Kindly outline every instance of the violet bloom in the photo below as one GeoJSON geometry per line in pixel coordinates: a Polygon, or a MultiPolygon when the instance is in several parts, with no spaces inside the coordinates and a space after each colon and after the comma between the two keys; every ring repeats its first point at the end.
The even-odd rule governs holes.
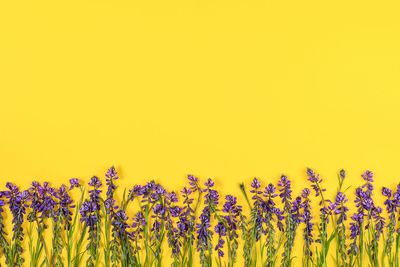
{"type": "Polygon", "coordinates": [[[312,253],[311,246],[314,240],[313,239],[313,227],[314,223],[311,222],[312,218],[311,213],[311,206],[310,204],[311,202],[309,198],[310,192],[309,188],[305,188],[302,192],[301,196],[303,200],[302,204],[303,210],[302,219],[303,223],[304,221],[305,227],[303,231],[304,245],[305,256],[306,256],[308,260],[312,255],[312,253]]]}
{"type": "Polygon", "coordinates": [[[382,191],[382,195],[386,197],[384,204],[386,207],[387,212],[389,216],[389,221],[387,225],[387,237],[389,238],[386,238],[384,251],[385,251],[387,255],[390,255],[393,245],[394,241],[394,237],[393,237],[396,230],[396,216],[397,210],[400,205],[400,198],[399,191],[398,191],[393,194],[393,199],[392,196],[392,192],[389,188],[383,187],[382,191]]]}
{"type": "Polygon", "coordinates": [[[223,240],[223,236],[226,236],[226,229],[223,223],[221,222],[219,222],[215,227],[215,231],[218,235],[218,240],[217,244],[214,249],[218,252],[219,257],[223,257],[224,255],[223,251],[222,251],[225,241],[223,240]]]}
{"type": "Polygon", "coordinates": [[[107,193],[107,197],[105,201],[105,207],[107,211],[107,214],[109,214],[115,210],[113,209],[118,209],[118,206],[115,205],[114,192],[116,188],[114,181],[118,179],[117,173],[113,165],[111,168],[109,168],[105,176],[106,176],[106,185],[108,186],[107,193]]]}
{"type": "Polygon", "coordinates": [[[350,247],[348,251],[348,255],[356,255],[358,254],[360,249],[364,249],[357,246],[357,238],[362,232],[362,227],[364,218],[363,214],[359,213],[354,213],[352,217],[351,216],[352,221],[350,224],[350,231],[351,231],[350,235],[350,239],[354,241],[350,244],[350,247]]]}
{"type": "Polygon", "coordinates": [[[136,198],[134,197],[141,195],[141,193],[143,189],[144,188],[140,185],[136,185],[131,189],[129,191],[129,196],[131,201],[132,201],[136,198]]]}
{"type": "Polygon", "coordinates": [[[300,214],[300,210],[302,207],[301,197],[296,197],[291,206],[287,206],[292,208],[288,210],[288,212],[286,218],[286,240],[284,244],[284,251],[282,255],[282,261],[281,259],[282,266],[290,266],[292,249],[293,249],[296,232],[298,226],[301,220],[300,214]]]}
{"type": "MultiPolygon", "coordinates": [[[[39,182],[33,181],[30,188],[29,189],[30,198],[31,206],[30,204],[31,211],[28,215],[27,218],[29,222],[33,222],[38,220],[39,215],[42,210],[42,199],[41,192],[43,192],[43,189],[39,182]]],[[[37,230],[40,231],[40,229],[37,230]]]]}
{"type": "Polygon", "coordinates": [[[178,206],[174,204],[178,202],[178,200],[177,196],[175,192],[170,192],[170,193],[166,195],[166,202],[168,210],[167,211],[165,221],[166,221],[165,226],[167,233],[169,247],[171,248],[173,255],[176,259],[179,257],[181,242],[179,239],[180,235],[179,234],[179,230],[175,227],[174,222],[172,218],[180,217],[182,210],[179,206],[178,206]]]}
{"type": "Polygon", "coordinates": [[[363,188],[367,187],[367,192],[371,192],[372,195],[373,187],[373,173],[371,171],[367,170],[364,174],[362,174],[363,179],[367,182],[361,187],[363,188]]]}
{"type": "Polygon", "coordinates": [[[316,197],[319,197],[317,196],[321,195],[322,200],[320,203],[320,205],[325,205],[325,201],[323,196],[323,192],[327,191],[321,187],[322,179],[323,178],[319,178],[319,173],[317,176],[315,173],[312,169],[308,168],[307,169],[307,174],[309,178],[308,180],[312,183],[311,187],[314,189],[316,197]]]}
{"type": "Polygon", "coordinates": [[[229,241],[228,248],[231,256],[231,260],[234,261],[236,258],[236,253],[238,246],[238,240],[237,242],[238,237],[237,230],[239,227],[239,223],[242,224],[243,220],[242,211],[242,206],[237,204],[237,198],[231,195],[227,195],[225,199],[226,199],[222,210],[224,214],[223,218],[226,224],[227,229],[225,229],[229,237],[229,241]],[[239,216],[240,222],[237,221],[239,216]]]}
{"type": "Polygon", "coordinates": [[[336,197],[335,204],[336,208],[334,212],[335,212],[336,215],[339,215],[339,218],[337,219],[337,223],[340,224],[344,221],[348,220],[347,219],[347,214],[346,214],[349,209],[344,204],[348,202],[348,198],[347,200],[346,195],[339,191],[336,197]]]}
{"type": "Polygon", "coordinates": [[[94,188],[90,190],[89,191],[90,195],[90,199],[93,204],[96,205],[96,209],[99,210],[100,208],[100,193],[103,191],[98,189],[102,186],[102,184],[99,178],[95,176],[94,175],[89,183],[89,185],[94,188]]]}
{"type": "MultiPolygon", "coordinates": [[[[2,199],[0,199],[0,245],[3,250],[3,253],[6,248],[7,248],[8,244],[7,240],[6,239],[6,235],[7,235],[5,231],[4,230],[5,228],[4,223],[4,219],[3,214],[4,210],[3,208],[6,204],[4,200],[2,199]]],[[[3,197],[2,194],[2,192],[0,192],[0,198],[3,197]]]]}
{"type": "Polygon", "coordinates": [[[279,195],[279,196],[282,200],[282,204],[283,202],[285,206],[285,210],[283,211],[288,211],[290,208],[290,202],[292,198],[291,195],[292,192],[291,187],[291,181],[284,175],[282,175],[278,183],[279,188],[280,187],[279,191],[281,192],[279,195]]]}
{"type": "Polygon", "coordinates": [[[183,203],[185,205],[182,212],[182,216],[181,216],[177,226],[178,226],[180,236],[184,239],[185,242],[191,242],[191,240],[194,240],[194,234],[193,236],[194,228],[194,222],[195,220],[194,211],[190,204],[192,204],[194,199],[191,196],[192,192],[191,189],[184,187],[181,192],[183,195],[184,200],[183,203]]]}
{"type": "Polygon", "coordinates": [[[264,221],[267,225],[267,231],[268,233],[268,228],[270,228],[273,226],[268,226],[274,219],[273,220],[273,215],[275,215],[277,219],[277,225],[279,230],[283,232],[283,225],[281,221],[284,217],[281,214],[283,213],[276,206],[276,205],[273,199],[277,197],[276,190],[276,189],[274,185],[270,183],[265,189],[265,190],[263,195],[266,199],[262,204],[264,215],[265,213],[264,221]]]}
{"type": "Polygon", "coordinates": [[[201,223],[197,223],[197,250],[200,254],[200,263],[202,264],[207,261],[211,255],[206,255],[206,253],[211,247],[211,243],[213,232],[209,230],[210,226],[211,214],[214,210],[218,202],[219,196],[217,191],[211,188],[215,185],[211,179],[207,179],[209,180],[205,183],[206,189],[203,191],[207,193],[205,197],[204,207],[202,213],[199,218],[201,223]]]}
{"type": "Polygon", "coordinates": [[[340,170],[339,174],[341,179],[344,180],[346,176],[345,170],[341,169],[343,170],[340,170]]]}
{"type": "Polygon", "coordinates": [[[190,188],[191,192],[196,192],[197,190],[201,191],[201,190],[198,183],[198,178],[193,176],[194,175],[188,175],[189,185],[191,186],[190,188]]]}
{"type": "Polygon", "coordinates": [[[349,210],[345,205],[348,201],[347,197],[342,192],[338,192],[335,201],[336,210],[334,211],[336,215],[339,215],[336,226],[338,230],[337,237],[338,235],[338,248],[340,255],[341,261],[344,266],[347,258],[345,249],[346,245],[345,246],[346,238],[346,227],[344,221],[348,220],[347,219],[347,213],[349,210]]]}
{"type": "Polygon", "coordinates": [[[22,225],[24,219],[24,215],[28,206],[26,203],[29,197],[29,192],[27,191],[20,192],[18,187],[11,183],[7,183],[6,186],[8,190],[3,192],[8,200],[8,205],[13,217],[12,221],[13,229],[13,235],[12,239],[14,242],[13,246],[15,250],[14,257],[11,261],[15,263],[17,266],[21,266],[25,260],[21,257],[24,250],[23,249],[22,244],[24,236],[22,225]]]}
{"type": "MultiPolygon", "coordinates": [[[[127,224],[128,218],[124,210],[120,209],[117,212],[113,213],[113,218],[111,223],[112,229],[112,234],[113,238],[110,243],[110,249],[112,254],[111,258],[113,265],[117,265],[120,261],[121,253],[122,252],[129,254],[133,249],[131,242],[133,238],[127,230],[127,229],[131,227],[127,224]]],[[[130,259],[127,260],[130,261],[130,259]]]]}
{"type": "Polygon", "coordinates": [[[88,228],[88,233],[89,233],[87,249],[89,256],[87,263],[88,266],[94,266],[97,255],[97,253],[100,243],[100,236],[99,234],[100,230],[98,226],[100,222],[99,219],[99,205],[91,200],[85,200],[82,204],[80,211],[81,217],[80,221],[85,224],[83,225],[88,228]]]}
{"type": "Polygon", "coordinates": [[[73,178],[69,180],[70,184],[70,190],[74,189],[72,188],[77,188],[81,186],[79,182],[79,179],[75,178],[73,178]]]}
{"type": "Polygon", "coordinates": [[[71,225],[72,217],[72,213],[71,209],[75,208],[75,205],[73,205],[73,201],[69,195],[67,189],[65,185],[62,185],[59,189],[57,193],[56,198],[59,199],[58,207],[55,213],[55,221],[62,220],[59,222],[64,225],[64,229],[69,230],[71,225]]]}
{"type": "Polygon", "coordinates": [[[249,191],[253,194],[252,199],[254,200],[253,207],[252,211],[251,212],[252,217],[251,221],[253,222],[251,232],[255,235],[255,239],[256,241],[260,240],[261,236],[261,232],[263,232],[263,227],[262,229],[263,221],[263,199],[261,198],[262,194],[262,191],[258,189],[262,186],[261,185],[260,181],[256,178],[254,178],[251,184],[252,190],[249,191]]]}

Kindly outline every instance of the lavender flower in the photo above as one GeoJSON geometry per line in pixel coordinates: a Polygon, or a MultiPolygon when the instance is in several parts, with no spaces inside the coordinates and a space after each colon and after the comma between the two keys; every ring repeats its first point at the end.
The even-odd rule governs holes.
{"type": "Polygon", "coordinates": [[[106,185],[108,186],[107,193],[107,197],[105,201],[105,207],[107,211],[107,214],[110,214],[114,209],[118,209],[118,206],[115,205],[114,192],[116,188],[114,181],[118,179],[117,173],[113,165],[111,168],[109,168],[105,176],[106,176],[106,185]]]}
{"type": "Polygon", "coordinates": [[[100,222],[101,218],[100,213],[100,196],[101,190],[99,190],[102,184],[98,177],[93,176],[89,184],[93,189],[89,190],[90,196],[89,194],[90,199],[85,201],[82,205],[80,212],[81,214],[81,222],[85,222],[85,227],[88,227],[88,233],[89,233],[87,249],[89,256],[87,260],[87,266],[94,266],[98,256],[98,251],[100,243],[100,222]]]}
{"type": "Polygon", "coordinates": [[[314,223],[311,222],[312,218],[311,213],[311,207],[310,202],[311,204],[310,198],[309,200],[310,191],[308,188],[304,188],[301,194],[303,200],[302,204],[303,210],[302,219],[301,219],[305,226],[303,232],[304,245],[303,248],[304,255],[303,266],[309,266],[310,262],[310,258],[312,257],[312,253],[311,246],[314,240],[313,239],[313,233],[312,235],[313,227],[314,223]]]}
{"type": "Polygon", "coordinates": [[[396,216],[397,210],[400,205],[399,199],[400,200],[398,193],[393,194],[393,199],[392,196],[392,192],[389,188],[383,187],[382,190],[382,195],[386,197],[384,204],[386,207],[387,212],[389,216],[389,222],[387,225],[387,232],[385,244],[384,249],[384,254],[389,257],[391,253],[393,245],[394,240],[394,236],[396,225],[396,216]]]}
{"type": "Polygon", "coordinates": [[[223,218],[224,224],[223,223],[224,228],[227,233],[228,249],[228,254],[229,258],[228,262],[228,266],[231,266],[236,260],[236,252],[238,248],[238,238],[237,229],[242,226],[242,222],[243,218],[241,212],[242,214],[242,206],[237,204],[237,198],[231,195],[226,195],[226,200],[223,206],[223,210],[222,210],[224,214],[223,218]]]}
{"type": "Polygon", "coordinates": [[[22,256],[23,250],[22,244],[24,236],[22,224],[24,219],[24,215],[28,206],[26,203],[29,196],[29,192],[27,191],[20,192],[18,187],[11,183],[7,183],[6,186],[9,190],[2,192],[8,200],[8,205],[13,217],[12,221],[13,227],[13,238],[12,236],[13,244],[13,248],[16,252],[11,254],[11,257],[6,257],[7,265],[15,266],[13,265],[21,266],[25,260],[22,256]]]}
{"type": "Polygon", "coordinates": [[[206,188],[202,192],[206,192],[204,204],[207,205],[203,209],[202,213],[200,216],[200,223],[197,224],[197,250],[200,254],[200,264],[205,265],[210,264],[211,258],[210,252],[207,256],[206,252],[210,251],[213,232],[209,230],[210,226],[211,218],[211,214],[215,208],[218,203],[219,196],[217,191],[211,188],[215,185],[211,179],[208,179],[205,184],[206,188]]]}
{"type": "Polygon", "coordinates": [[[79,182],[79,179],[75,178],[73,178],[69,180],[70,184],[70,190],[74,189],[72,188],[77,188],[81,186],[79,182]]]}
{"type": "Polygon", "coordinates": [[[224,254],[222,250],[225,242],[222,237],[225,236],[226,236],[226,229],[223,223],[221,222],[219,222],[215,227],[215,231],[218,235],[218,242],[216,246],[215,247],[215,251],[217,251],[218,252],[220,265],[221,267],[221,260],[220,258],[224,256],[224,254]]]}
{"type": "Polygon", "coordinates": [[[345,236],[346,228],[344,223],[347,219],[347,213],[349,210],[345,205],[348,201],[349,200],[345,197],[347,196],[341,192],[338,192],[335,202],[336,209],[334,211],[336,215],[340,215],[336,222],[336,226],[338,230],[338,252],[340,253],[340,257],[342,266],[347,266],[346,243],[345,245],[346,234],[345,236]]]}
{"type": "Polygon", "coordinates": [[[6,203],[5,202],[2,198],[4,193],[0,192],[0,249],[2,249],[4,254],[5,254],[7,258],[8,244],[8,243],[6,239],[6,235],[7,235],[5,231],[3,212],[4,212],[3,205],[4,207],[6,203]]]}
{"type": "Polygon", "coordinates": [[[364,174],[362,174],[363,179],[367,182],[361,187],[363,188],[367,187],[367,192],[371,192],[372,194],[373,188],[373,184],[372,186],[373,180],[373,173],[371,171],[367,170],[364,174]]]}

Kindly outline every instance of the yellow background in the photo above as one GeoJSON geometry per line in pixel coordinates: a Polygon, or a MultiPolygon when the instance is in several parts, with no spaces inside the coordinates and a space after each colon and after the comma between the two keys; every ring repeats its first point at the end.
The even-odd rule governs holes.
{"type": "Polygon", "coordinates": [[[398,2],[350,1],[220,1],[211,0],[160,1],[1,1],[0,7],[0,179],[2,186],[9,180],[25,186],[33,179],[48,180],[58,184],[74,176],[87,181],[91,175],[103,176],[106,168],[114,164],[121,174],[121,188],[153,178],[174,190],[180,187],[189,173],[204,178],[214,178],[222,192],[239,194],[238,182],[248,182],[255,176],[274,183],[283,172],[294,180],[295,191],[299,191],[306,181],[305,167],[312,167],[322,174],[328,188],[336,187],[336,173],[342,167],[348,171],[350,185],[361,183],[360,172],[370,168],[376,175],[377,185],[394,185],[399,181],[400,115],[398,104],[400,97],[400,19],[398,2]]]}

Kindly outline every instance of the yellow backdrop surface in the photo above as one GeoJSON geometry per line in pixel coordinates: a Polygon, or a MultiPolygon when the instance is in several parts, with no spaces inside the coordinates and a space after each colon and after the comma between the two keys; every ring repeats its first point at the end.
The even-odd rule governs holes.
{"type": "Polygon", "coordinates": [[[368,168],[375,173],[377,184],[394,186],[400,179],[399,157],[400,143],[400,28],[399,3],[395,1],[223,1],[216,0],[155,1],[36,1],[1,1],[0,6],[0,174],[1,187],[9,180],[25,186],[33,179],[48,180],[58,185],[74,176],[86,181],[93,175],[102,176],[106,169],[114,164],[121,174],[119,185],[123,187],[153,179],[166,185],[168,189],[177,189],[184,183],[187,174],[193,174],[203,179],[211,177],[223,193],[239,194],[238,183],[260,177],[264,183],[277,180],[282,172],[294,180],[293,185],[297,193],[306,184],[305,167],[312,167],[323,175],[327,188],[336,188],[336,174],[341,167],[347,169],[349,185],[361,183],[360,173],[368,168]]]}

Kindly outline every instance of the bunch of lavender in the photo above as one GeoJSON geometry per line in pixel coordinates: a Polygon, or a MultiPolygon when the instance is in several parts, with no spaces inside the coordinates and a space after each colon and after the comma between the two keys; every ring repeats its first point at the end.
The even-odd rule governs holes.
{"type": "Polygon", "coordinates": [[[307,187],[302,191],[301,195],[303,199],[302,205],[303,209],[302,220],[305,226],[303,232],[304,245],[303,246],[303,266],[308,267],[309,267],[312,261],[312,257],[313,255],[312,253],[311,246],[314,240],[313,239],[313,227],[314,223],[311,222],[312,218],[311,213],[311,207],[310,202],[311,204],[310,198],[309,200],[310,191],[307,187]]]}
{"type": "Polygon", "coordinates": [[[203,211],[199,218],[201,222],[197,224],[197,250],[200,254],[200,262],[203,267],[212,265],[212,257],[211,259],[212,251],[212,240],[213,232],[209,229],[211,226],[211,214],[216,211],[216,206],[218,205],[219,197],[218,192],[213,189],[214,183],[211,179],[208,179],[204,186],[206,187],[202,192],[206,192],[203,211]]]}

